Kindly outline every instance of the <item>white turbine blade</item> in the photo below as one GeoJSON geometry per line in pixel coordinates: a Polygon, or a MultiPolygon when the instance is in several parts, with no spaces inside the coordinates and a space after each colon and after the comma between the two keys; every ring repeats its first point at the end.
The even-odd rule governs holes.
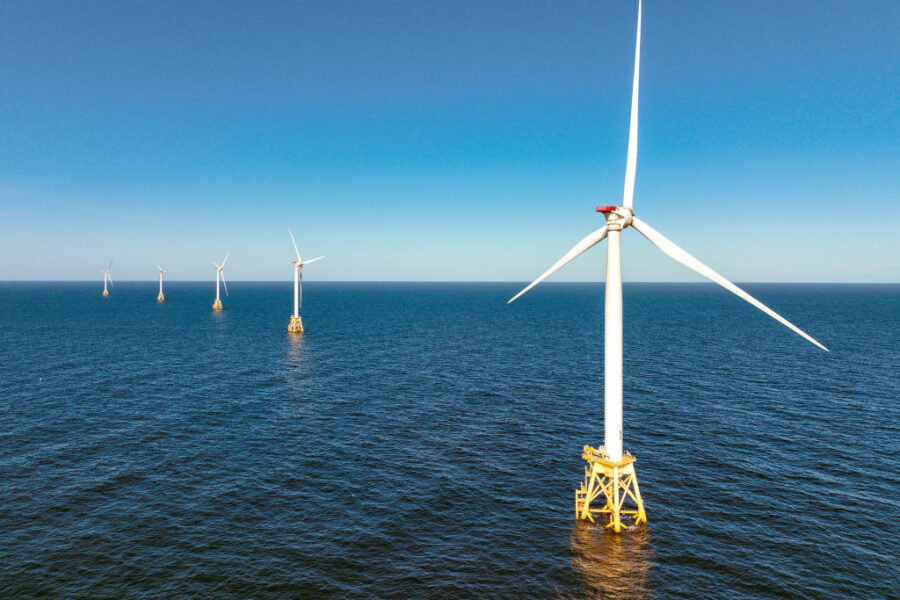
{"type": "Polygon", "coordinates": [[[539,277],[508,301],[508,305],[535,286],[544,280],[578,256],[604,239],[607,234],[607,228],[604,226],[590,234],[583,239],[577,244],[557,262],[539,277]]]}
{"type": "Polygon", "coordinates": [[[112,287],[114,286],[113,281],[110,274],[108,272],[106,275],[109,281],[110,286],[112,287]]]}
{"type": "Polygon", "coordinates": [[[315,258],[304,261],[303,260],[301,264],[305,266],[306,265],[311,263],[322,259],[326,257],[325,256],[321,256],[315,258]]]}
{"type": "Polygon", "coordinates": [[[214,266],[215,266],[217,270],[219,270],[223,267],[221,267],[216,263],[213,261],[211,261],[214,266]]]}
{"type": "Polygon", "coordinates": [[[226,294],[227,297],[228,295],[228,290],[226,282],[224,277],[224,273],[220,270],[219,274],[221,277],[222,283],[224,287],[226,294]]]}
{"type": "Polygon", "coordinates": [[[632,222],[632,226],[658,248],[670,257],[707,278],[723,287],[754,306],[817,346],[828,352],[826,347],[774,311],[698,260],[676,245],[660,233],[635,216],[632,222]]]}
{"type": "Polygon", "coordinates": [[[113,261],[111,261],[108,266],[107,271],[109,271],[110,270],[113,263],[113,261]]]}
{"type": "Polygon", "coordinates": [[[636,172],[637,146],[638,108],[641,29],[641,3],[639,0],[637,27],[632,100],[626,170],[626,174],[623,198],[623,207],[632,208],[634,192],[636,172]]]}
{"type": "Polygon", "coordinates": [[[297,246],[293,235],[289,227],[288,229],[292,242],[294,248],[296,253],[298,263],[302,262],[302,260],[297,246]]]}
{"type": "Polygon", "coordinates": [[[222,263],[221,268],[225,268],[224,267],[230,255],[230,251],[231,250],[227,251],[226,256],[222,263]]]}

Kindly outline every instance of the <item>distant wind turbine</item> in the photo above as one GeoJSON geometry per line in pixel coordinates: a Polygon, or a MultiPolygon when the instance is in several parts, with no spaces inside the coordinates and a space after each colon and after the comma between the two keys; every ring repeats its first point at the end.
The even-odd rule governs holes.
{"type": "Polygon", "coordinates": [[[302,302],[302,271],[304,266],[311,263],[325,258],[325,255],[304,261],[301,257],[293,235],[290,229],[288,229],[296,255],[297,259],[291,263],[295,266],[294,273],[294,312],[290,320],[288,332],[301,333],[304,331],[300,314],[300,309],[302,302]]]}
{"type": "Polygon", "coordinates": [[[620,237],[622,231],[631,226],[665,254],[728,290],[751,304],[823,350],[827,348],[787,320],[676,245],[645,222],[634,215],[633,206],[637,151],[637,128],[641,25],[641,5],[639,1],[631,113],[625,182],[622,206],[600,206],[595,210],[605,215],[606,225],[588,235],[545,272],[511,299],[511,303],[584,252],[605,239],[607,243],[604,346],[604,386],[605,400],[604,423],[604,446],[596,449],[586,445],[582,456],[591,466],[585,469],[585,480],[576,492],[576,517],[593,521],[593,515],[607,515],[609,527],[620,532],[622,515],[632,515],[636,524],[647,521],[634,470],[634,457],[628,452],[623,457],[622,396],[622,287],[620,237]],[[599,509],[591,509],[591,502],[601,496],[605,497],[605,505],[599,509]],[[635,506],[635,510],[625,510],[623,506],[628,497],[635,506]]]}
{"type": "Polygon", "coordinates": [[[225,281],[223,270],[230,254],[230,249],[226,254],[226,255],[221,265],[219,265],[213,261],[212,262],[216,268],[216,298],[213,306],[213,310],[220,311],[222,310],[222,304],[220,298],[220,281],[225,290],[226,295],[228,295],[227,285],[225,281]]]}
{"type": "Polygon", "coordinates": [[[112,260],[106,270],[101,272],[104,274],[104,283],[103,296],[108,298],[109,294],[107,284],[108,282],[109,287],[113,287],[113,282],[110,275],[110,270],[113,263],[112,260]]]}
{"type": "Polygon", "coordinates": [[[159,274],[159,293],[157,298],[158,302],[164,302],[165,298],[163,292],[163,275],[170,271],[163,269],[159,264],[158,266],[159,274]]]}

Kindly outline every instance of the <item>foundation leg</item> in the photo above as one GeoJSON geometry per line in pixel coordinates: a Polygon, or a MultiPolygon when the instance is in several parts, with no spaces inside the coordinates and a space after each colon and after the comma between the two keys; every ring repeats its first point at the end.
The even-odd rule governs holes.
{"type": "Polygon", "coordinates": [[[619,500],[620,489],[619,468],[615,467],[613,471],[612,482],[612,486],[613,494],[611,499],[612,509],[612,520],[611,524],[615,532],[617,533],[621,532],[620,509],[621,504],[619,500]]]}
{"type": "Polygon", "coordinates": [[[640,493],[636,474],[633,474],[631,478],[635,498],[637,506],[638,514],[636,515],[634,523],[636,525],[642,522],[646,524],[647,520],[642,499],[640,493]]]}

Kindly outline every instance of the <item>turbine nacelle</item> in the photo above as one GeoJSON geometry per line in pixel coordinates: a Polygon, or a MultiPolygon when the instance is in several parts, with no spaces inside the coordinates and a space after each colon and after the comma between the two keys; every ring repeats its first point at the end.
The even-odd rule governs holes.
{"type": "Polygon", "coordinates": [[[620,231],[626,228],[632,224],[634,216],[634,212],[631,208],[623,206],[596,206],[595,211],[605,215],[607,222],[607,231],[620,231]]]}

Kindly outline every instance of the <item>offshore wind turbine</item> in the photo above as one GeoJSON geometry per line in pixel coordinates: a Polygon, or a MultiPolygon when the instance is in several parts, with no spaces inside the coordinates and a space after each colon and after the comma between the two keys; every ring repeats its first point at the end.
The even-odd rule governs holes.
{"type": "Polygon", "coordinates": [[[302,272],[304,265],[323,259],[325,255],[304,261],[301,257],[293,235],[289,227],[288,230],[297,257],[296,261],[291,262],[295,266],[294,273],[294,311],[289,323],[288,332],[303,333],[304,331],[300,314],[300,309],[302,302],[302,272]]]}
{"type": "Polygon", "coordinates": [[[164,302],[165,298],[163,292],[163,275],[169,271],[163,269],[159,264],[158,266],[159,274],[159,293],[157,298],[158,302],[164,302]]]}
{"type": "Polygon", "coordinates": [[[641,4],[639,0],[630,125],[624,190],[622,206],[598,206],[595,210],[605,216],[606,224],[584,238],[545,272],[511,299],[511,303],[581,254],[605,239],[607,243],[604,340],[604,445],[598,448],[585,445],[582,456],[589,466],[585,468],[585,478],[575,495],[576,518],[594,520],[594,516],[606,515],[608,526],[619,532],[622,527],[621,516],[632,515],[635,525],[647,520],[634,469],[635,458],[629,453],[623,453],[622,408],[622,311],[621,232],[629,227],[634,228],[665,254],[748,302],[818,347],[827,351],[823,345],[755,298],[686,252],[634,214],[633,201],[636,170],[638,102],[641,26],[641,4]],[[601,509],[591,508],[591,503],[598,498],[606,501],[601,509]],[[624,509],[627,498],[634,505],[633,509],[624,509]]]}
{"type": "Polygon", "coordinates": [[[228,295],[227,285],[225,281],[223,270],[230,254],[230,249],[226,254],[226,255],[221,265],[219,265],[213,261],[212,262],[216,269],[216,298],[213,305],[213,310],[218,311],[222,311],[222,304],[220,298],[220,281],[225,290],[226,295],[228,295]]]}
{"type": "Polygon", "coordinates": [[[108,298],[109,294],[107,283],[108,283],[109,287],[113,287],[113,282],[111,278],[110,273],[111,265],[114,263],[111,261],[108,266],[106,270],[101,272],[104,274],[104,283],[103,296],[108,298]]]}

